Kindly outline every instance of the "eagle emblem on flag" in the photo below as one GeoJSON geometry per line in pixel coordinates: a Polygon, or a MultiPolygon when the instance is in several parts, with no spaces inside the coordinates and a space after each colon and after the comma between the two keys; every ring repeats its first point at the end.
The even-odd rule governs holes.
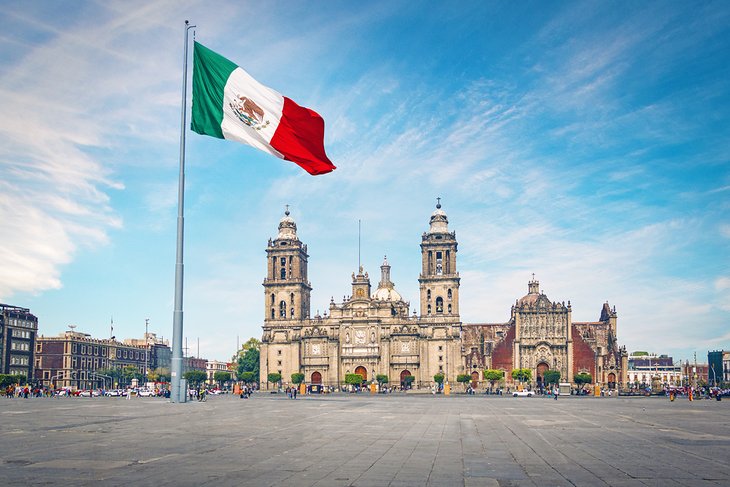
{"type": "Polygon", "coordinates": [[[250,98],[236,94],[234,100],[228,104],[239,120],[245,124],[256,130],[260,130],[270,124],[269,120],[264,121],[264,110],[252,100],[250,98]]]}

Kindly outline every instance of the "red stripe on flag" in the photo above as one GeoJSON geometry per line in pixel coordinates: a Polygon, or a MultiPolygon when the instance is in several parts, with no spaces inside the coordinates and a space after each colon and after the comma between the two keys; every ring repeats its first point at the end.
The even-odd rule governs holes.
{"type": "Polygon", "coordinates": [[[281,121],[270,142],[271,146],[283,155],[284,159],[295,163],[313,175],[325,174],[332,171],[336,168],[326,155],[324,147],[324,121],[322,117],[312,110],[299,105],[287,97],[283,97],[284,102],[281,121]]]}

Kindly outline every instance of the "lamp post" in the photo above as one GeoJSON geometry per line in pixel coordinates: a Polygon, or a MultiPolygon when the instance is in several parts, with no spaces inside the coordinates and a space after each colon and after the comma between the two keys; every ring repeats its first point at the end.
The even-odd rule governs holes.
{"type": "Polygon", "coordinates": [[[145,355],[145,359],[144,376],[145,387],[147,386],[148,368],[148,326],[149,320],[147,317],[145,320],[145,332],[144,339],[145,349],[144,351],[145,355]]]}

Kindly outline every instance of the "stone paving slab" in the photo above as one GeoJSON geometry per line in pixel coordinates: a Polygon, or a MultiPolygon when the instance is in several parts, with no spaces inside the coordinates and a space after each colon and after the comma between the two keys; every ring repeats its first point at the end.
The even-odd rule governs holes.
{"type": "Polygon", "coordinates": [[[669,401],[662,398],[563,398],[559,401],[536,398],[413,395],[409,394],[304,396],[290,401],[285,395],[260,393],[245,401],[235,396],[215,396],[203,403],[174,404],[155,398],[137,398],[129,402],[120,398],[0,399],[0,477],[3,485],[166,485],[335,486],[463,486],[467,487],[568,486],[730,486],[730,401],[669,401]]]}

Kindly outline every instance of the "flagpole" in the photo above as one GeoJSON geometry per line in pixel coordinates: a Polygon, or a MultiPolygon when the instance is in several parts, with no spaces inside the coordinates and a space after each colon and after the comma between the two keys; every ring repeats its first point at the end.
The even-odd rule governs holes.
{"type": "Polygon", "coordinates": [[[173,344],[171,366],[171,402],[187,402],[187,392],[181,386],[183,367],[182,347],[183,325],[183,269],[184,216],[185,154],[186,114],[187,84],[188,34],[190,29],[195,28],[195,25],[190,25],[187,19],[185,24],[181,114],[180,154],[179,171],[178,200],[175,281],[175,289],[173,323],[173,344]]]}

